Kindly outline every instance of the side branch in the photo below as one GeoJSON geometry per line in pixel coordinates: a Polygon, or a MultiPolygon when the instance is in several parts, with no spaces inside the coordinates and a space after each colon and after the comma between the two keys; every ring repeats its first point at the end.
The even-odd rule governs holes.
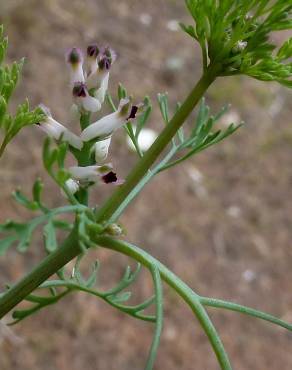
{"type": "Polygon", "coordinates": [[[97,245],[119,252],[132,258],[143,265],[151,271],[154,265],[158,270],[162,279],[188,304],[196,316],[207,336],[212,346],[222,370],[232,370],[229,359],[222,342],[214,326],[200,300],[200,296],[195,293],[192,289],[181,280],[165,266],[153,257],[143,250],[131,244],[104,236],[96,236],[94,239],[97,245]]]}

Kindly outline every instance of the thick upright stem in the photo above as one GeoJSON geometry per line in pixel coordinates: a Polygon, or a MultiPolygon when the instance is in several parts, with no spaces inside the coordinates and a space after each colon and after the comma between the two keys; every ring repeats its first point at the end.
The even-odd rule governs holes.
{"type": "MultiPolygon", "coordinates": [[[[97,213],[97,222],[101,222],[110,218],[136,186],[144,177],[160,155],[167,146],[188,117],[216,77],[218,66],[213,66],[207,70],[180,108],[152,146],[134,168],[130,173],[124,185],[115,191],[112,196],[97,213]]],[[[0,299],[0,319],[12,309],[41,284],[80,253],[77,232],[73,230],[67,239],[59,249],[48,256],[34,269],[26,276],[5,293],[0,299]]]]}

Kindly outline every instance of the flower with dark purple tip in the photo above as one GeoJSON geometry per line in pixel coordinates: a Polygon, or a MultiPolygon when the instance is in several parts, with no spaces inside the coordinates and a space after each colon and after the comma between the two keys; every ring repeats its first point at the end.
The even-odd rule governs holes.
{"type": "Polygon", "coordinates": [[[84,59],[83,54],[81,50],[75,47],[74,47],[67,53],[66,58],[67,62],[70,66],[70,76],[71,84],[73,85],[78,82],[83,82],[85,81],[83,67],[83,63],[84,59]]]}
{"type": "Polygon", "coordinates": [[[90,95],[85,84],[83,83],[76,83],[73,88],[73,96],[75,99],[75,103],[80,107],[78,108],[82,108],[86,111],[93,112],[93,113],[99,111],[101,108],[101,104],[99,100],[98,99],[91,96],[90,95]]]}
{"type": "Polygon", "coordinates": [[[80,138],[54,119],[51,114],[49,109],[43,105],[39,105],[45,115],[45,119],[41,122],[40,122],[38,126],[51,137],[55,139],[56,140],[60,140],[68,142],[71,146],[79,150],[81,150],[83,146],[83,142],[80,138]]]}
{"type": "Polygon", "coordinates": [[[115,61],[117,56],[113,49],[107,47],[99,54],[100,56],[97,62],[97,69],[93,68],[92,72],[88,75],[87,82],[89,88],[97,88],[95,89],[101,88],[101,94],[105,95],[104,91],[106,91],[108,87],[109,77],[109,73],[112,66],[115,61]]]}
{"type": "Polygon", "coordinates": [[[68,171],[69,171],[71,178],[82,183],[94,182],[98,182],[101,178],[112,170],[112,165],[110,164],[106,164],[101,166],[96,165],[83,167],[79,166],[74,166],[70,167],[68,171]]]}
{"type": "Polygon", "coordinates": [[[98,57],[101,51],[99,47],[95,44],[91,44],[93,45],[89,45],[87,49],[87,59],[89,68],[88,75],[89,75],[96,72],[98,68],[98,57]]]}
{"type": "Polygon", "coordinates": [[[87,49],[87,56],[90,58],[95,58],[95,60],[98,56],[100,52],[100,48],[96,45],[98,44],[91,44],[93,45],[89,45],[87,49]]]}
{"type": "Polygon", "coordinates": [[[81,139],[86,142],[99,137],[105,137],[109,136],[117,129],[123,126],[132,116],[136,115],[138,109],[132,107],[131,100],[128,98],[124,99],[121,99],[119,106],[117,111],[106,116],[94,123],[89,126],[83,131],[81,135],[81,139]]]}

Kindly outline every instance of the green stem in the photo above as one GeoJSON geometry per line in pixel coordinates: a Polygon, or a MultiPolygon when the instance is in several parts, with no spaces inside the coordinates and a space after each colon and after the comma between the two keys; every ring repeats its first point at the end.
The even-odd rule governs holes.
{"type": "Polygon", "coordinates": [[[270,322],[274,324],[282,327],[291,331],[292,331],[292,324],[287,323],[284,321],[274,316],[261,311],[257,310],[244,306],[231,302],[229,302],[222,300],[204,297],[201,297],[200,300],[203,305],[206,306],[217,308],[221,308],[237,312],[257,318],[270,322]]]}
{"type": "Polygon", "coordinates": [[[152,370],[155,362],[162,332],[163,324],[163,292],[161,278],[159,270],[156,265],[151,265],[151,272],[154,284],[155,291],[156,313],[156,326],[154,336],[145,370],[152,370]]]}
{"type": "Polygon", "coordinates": [[[95,236],[95,242],[99,245],[105,248],[119,252],[132,258],[139,262],[147,268],[151,270],[155,266],[159,271],[161,277],[190,307],[196,316],[207,336],[212,346],[222,370],[232,370],[228,357],[220,338],[215,328],[203,306],[200,300],[200,296],[195,293],[195,292],[164,265],[142,249],[128,243],[112,239],[112,238],[104,236],[95,236]]]}

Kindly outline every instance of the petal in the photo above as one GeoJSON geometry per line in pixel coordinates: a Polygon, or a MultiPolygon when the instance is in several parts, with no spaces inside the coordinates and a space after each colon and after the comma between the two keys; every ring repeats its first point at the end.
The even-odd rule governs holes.
{"type": "Polygon", "coordinates": [[[83,146],[83,143],[81,139],[76,135],[67,129],[64,131],[63,140],[68,142],[70,146],[74,147],[76,149],[81,150],[83,146]]]}
{"type": "Polygon", "coordinates": [[[101,70],[98,68],[92,72],[87,78],[86,83],[88,87],[88,89],[100,87],[103,80],[106,76],[108,73],[108,71],[106,70],[101,70]]]}
{"type": "Polygon", "coordinates": [[[73,86],[77,83],[84,83],[85,81],[84,73],[83,69],[82,64],[79,64],[75,66],[71,66],[70,77],[70,81],[72,86],[73,86]]]}
{"type": "Polygon", "coordinates": [[[114,112],[104,117],[98,121],[92,124],[84,130],[81,134],[81,139],[86,142],[96,138],[99,137],[108,136],[115,130],[121,127],[125,122],[125,117],[124,117],[119,113],[121,112],[114,112]]]}
{"type": "Polygon", "coordinates": [[[108,90],[109,78],[109,72],[107,72],[102,81],[101,84],[100,88],[96,91],[95,96],[100,102],[101,104],[104,103],[105,98],[107,90],[108,90]]]}
{"type": "Polygon", "coordinates": [[[81,150],[83,146],[83,143],[81,139],[76,135],[69,130],[64,126],[50,116],[48,116],[45,121],[40,123],[39,127],[44,131],[50,136],[56,140],[60,140],[62,138],[63,141],[67,141],[71,146],[79,150],[81,150]]]}
{"type": "Polygon", "coordinates": [[[94,148],[95,152],[95,159],[97,163],[104,161],[107,158],[110,144],[111,142],[111,137],[108,138],[104,140],[100,141],[99,141],[95,144],[94,148]]]}
{"type": "Polygon", "coordinates": [[[95,98],[88,95],[87,97],[83,98],[81,98],[82,102],[82,105],[85,110],[90,112],[94,113],[100,110],[101,108],[101,104],[99,100],[95,98]]]}

